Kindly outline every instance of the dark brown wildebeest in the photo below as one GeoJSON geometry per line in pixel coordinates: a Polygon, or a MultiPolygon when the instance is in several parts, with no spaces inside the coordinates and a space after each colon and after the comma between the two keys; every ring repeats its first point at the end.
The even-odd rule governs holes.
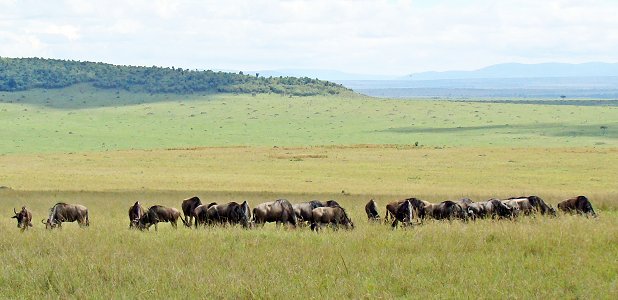
{"type": "Polygon", "coordinates": [[[143,207],[140,205],[139,201],[136,201],[133,206],[130,207],[128,211],[129,218],[130,220],[130,224],[129,228],[137,228],[139,223],[140,218],[141,218],[144,213],[143,207]]]}
{"type": "Polygon", "coordinates": [[[250,211],[248,203],[245,200],[241,205],[236,202],[231,202],[223,204],[217,205],[213,205],[207,209],[207,222],[213,224],[211,223],[217,222],[223,225],[227,223],[234,225],[235,224],[240,224],[247,229],[250,225],[250,211]]]}
{"type": "Polygon", "coordinates": [[[84,205],[75,204],[57,203],[50,209],[50,213],[47,221],[43,220],[42,219],[42,223],[46,225],[46,228],[52,229],[56,227],[61,228],[63,222],[73,222],[77,221],[80,227],[85,227],[89,226],[88,210],[84,205]]]}
{"type": "Polygon", "coordinates": [[[313,209],[312,213],[312,217],[311,230],[318,232],[324,224],[331,224],[334,230],[338,229],[339,224],[346,226],[346,229],[353,229],[354,225],[352,221],[348,216],[344,208],[340,206],[333,207],[320,207],[313,209]]]}
{"type": "Polygon", "coordinates": [[[484,202],[472,202],[474,203],[469,203],[467,206],[467,211],[468,217],[474,220],[477,218],[484,218],[487,214],[486,208],[485,207],[484,202]]]}
{"type": "Polygon", "coordinates": [[[19,213],[14,209],[15,216],[11,217],[16,219],[17,221],[17,227],[22,229],[20,230],[25,231],[28,227],[32,227],[33,226],[31,222],[32,220],[32,213],[29,211],[27,209],[24,205],[19,213]]]}
{"type": "Polygon", "coordinates": [[[598,217],[587,197],[583,196],[576,196],[578,197],[571,198],[558,203],[558,209],[564,212],[571,213],[575,213],[587,215],[589,214],[594,217],[598,217]]]}
{"type": "Polygon", "coordinates": [[[498,199],[491,199],[485,202],[478,202],[483,204],[485,208],[486,214],[492,216],[493,219],[497,217],[502,218],[512,218],[515,213],[514,209],[508,206],[503,203],[498,199]]]}
{"type": "Polygon", "coordinates": [[[413,219],[413,212],[414,210],[410,200],[406,198],[401,204],[397,206],[395,213],[393,214],[394,218],[394,220],[391,226],[394,230],[397,226],[398,222],[402,222],[405,226],[410,226],[413,219]]]}
{"type": "Polygon", "coordinates": [[[195,228],[197,228],[199,224],[200,225],[206,225],[208,222],[208,217],[207,212],[208,208],[218,204],[215,202],[213,202],[207,205],[200,205],[194,209],[195,223],[195,228]]]}
{"type": "Polygon", "coordinates": [[[369,221],[378,221],[380,220],[380,216],[379,216],[377,204],[375,200],[371,199],[365,206],[365,211],[367,215],[369,221]]]}
{"type": "Polygon", "coordinates": [[[196,208],[202,204],[201,200],[196,196],[183,200],[181,206],[186,222],[182,222],[186,225],[184,226],[190,227],[192,223],[195,216],[194,212],[196,208]]]}
{"type": "Polygon", "coordinates": [[[403,200],[397,201],[392,202],[386,205],[385,220],[384,218],[386,224],[391,220],[395,221],[395,216],[399,207],[407,200],[411,203],[413,210],[413,218],[415,215],[418,220],[420,224],[425,217],[424,211],[424,207],[432,203],[429,202],[412,197],[413,198],[408,198],[403,200]]]}
{"type": "Polygon", "coordinates": [[[260,204],[253,209],[253,216],[255,224],[261,224],[263,225],[268,222],[272,222],[288,224],[293,225],[291,226],[296,227],[297,223],[297,219],[292,206],[290,202],[285,199],[277,199],[279,200],[264,203],[260,204]]]}
{"type": "Polygon", "coordinates": [[[461,205],[453,201],[447,200],[440,203],[433,204],[433,203],[428,204],[423,207],[423,215],[439,220],[446,219],[451,220],[455,218],[467,220],[467,214],[464,210],[461,205]]]}
{"type": "Polygon", "coordinates": [[[158,231],[158,222],[169,222],[175,230],[177,227],[177,221],[179,217],[185,224],[185,221],[180,214],[180,213],[176,208],[172,208],[159,205],[154,205],[147,210],[139,221],[139,228],[143,230],[144,229],[149,229],[153,224],[155,227],[155,231],[158,231]]]}
{"type": "Polygon", "coordinates": [[[312,210],[318,207],[322,207],[325,205],[321,202],[316,200],[312,200],[312,201],[295,204],[292,205],[295,214],[298,222],[301,224],[307,223],[311,223],[312,214],[312,210]]]}

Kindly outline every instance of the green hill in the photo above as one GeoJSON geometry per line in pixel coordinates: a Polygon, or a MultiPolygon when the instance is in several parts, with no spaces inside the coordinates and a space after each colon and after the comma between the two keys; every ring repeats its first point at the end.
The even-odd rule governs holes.
{"type": "Polygon", "coordinates": [[[157,94],[172,93],[177,94],[206,93],[246,93],[250,94],[267,93],[300,96],[325,95],[334,95],[348,90],[339,84],[305,77],[301,78],[291,77],[260,77],[258,73],[250,75],[222,72],[191,70],[173,67],[169,68],[160,67],[124,66],[101,63],[51,59],[33,58],[0,58],[0,91],[23,91],[37,88],[50,89],[67,87],[82,83],[88,83],[97,88],[119,90],[157,94]]]}

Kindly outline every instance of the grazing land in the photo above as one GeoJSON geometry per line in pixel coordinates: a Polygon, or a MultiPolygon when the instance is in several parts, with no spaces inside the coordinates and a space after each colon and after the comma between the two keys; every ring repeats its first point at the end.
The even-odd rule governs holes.
{"type": "Polygon", "coordinates": [[[86,85],[79,85],[68,88],[53,90],[31,90],[23,92],[0,92],[0,125],[4,139],[0,146],[0,153],[79,152],[125,149],[158,149],[203,146],[301,146],[369,144],[396,144],[440,147],[618,147],[618,107],[529,105],[421,100],[377,100],[350,94],[337,96],[285,97],[278,95],[259,94],[254,97],[250,95],[213,94],[209,95],[169,95],[136,93],[94,89],[86,85]]]}
{"type": "Polygon", "coordinates": [[[611,299],[618,297],[618,108],[494,103],[467,103],[425,100],[379,100],[353,95],[298,97],[262,94],[252,95],[213,94],[167,95],[97,90],[86,84],[62,89],[0,92],[0,121],[3,142],[0,146],[0,229],[0,295],[4,298],[372,298],[578,298],[611,299]],[[335,199],[347,208],[357,228],[313,234],[308,228],[288,229],[272,225],[246,230],[237,227],[173,230],[169,224],[160,224],[158,232],[129,231],[127,209],[138,199],[146,208],[157,203],[178,208],[183,199],[196,195],[204,202],[248,201],[251,206],[283,197],[293,202],[335,199]],[[470,196],[473,200],[537,194],[555,207],[557,202],[579,194],[588,196],[600,217],[595,219],[569,215],[469,222],[431,222],[411,228],[394,230],[383,224],[368,224],[362,207],[371,198],[377,199],[382,216],[386,202],[413,196],[433,202],[470,196]],[[69,222],[62,230],[46,231],[40,222],[52,205],[60,200],[89,207],[91,226],[84,230],[69,222]],[[34,213],[34,227],[22,233],[16,228],[11,209],[26,205],[34,213]]]}

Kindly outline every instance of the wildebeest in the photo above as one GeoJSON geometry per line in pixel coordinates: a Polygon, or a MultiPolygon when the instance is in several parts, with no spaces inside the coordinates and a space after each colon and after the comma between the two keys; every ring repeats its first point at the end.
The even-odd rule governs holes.
{"type": "Polygon", "coordinates": [[[206,213],[207,217],[209,223],[217,222],[221,224],[229,223],[230,224],[241,224],[243,227],[248,228],[250,224],[250,212],[248,204],[245,200],[241,205],[236,202],[231,202],[219,205],[215,204],[208,208],[206,213]]]}
{"type": "Polygon", "coordinates": [[[591,215],[594,217],[598,217],[587,197],[583,196],[576,196],[578,197],[571,198],[558,203],[558,207],[561,211],[571,213],[575,212],[579,214],[591,215]]]}
{"type": "Polygon", "coordinates": [[[179,217],[184,223],[186,222],[181,216],[179,211],[175,208],[167,207],[159,205],[154,205],[147,210],[139,221],[139,229],[149,229],[150,225],[154,225],[157,232],[158,228],[158,222],[169,222],[175,230],[177,227],[177,221],[179,217]]]}
{"type": "Polygon", "coordinates": [[[424,211],[424,206],[432,204],[429,202],[412,197],[413,198],[408,198],[403,200],[391,202],[386,205],[386,208],[384,222],[387,223],[391,220],[395,221],[395,216],[399,207],[406,201],[410,201],[413,209],[413,219],[415,215],[419,220],[419,224],[425,216],[424,211]]]}
{"type": "Polygon", "coordinates": [[[88,210],[84,205],[75,204],[57,203],[50,209],[50,213],[47,221],[43,220],[42,219],[42,223],[46,225],[46,228],[52,229],[56,227],[61,228],[61,224],[64,222],[73,222],[77,221],[80,227],[85,227],[89,226],[88,210]]]}
{"type": "Polygon", "coordinates": [[[365,211],[367,215],[369,221],[378,221],[380,220],[380,216],[379,215],[376,201],[373,199],[371,199],[365,206],[365,211]]]}
{"type": "Polygon", "coordinates": [[[128,211],[129,218],[130,220],[130,224],[129,228],[137,228],[140,219],[144,213],[143,207],[140,205],[139,201],[136,201],[133,206],[130,207],[128,211]]]}
{"type": "Polygon", "coordinates": [[[296,228],[297,223],[297,219],[292,206],[288,200],[284,199],[277,199],[279,200],[264,203],[260,204],[253,209],[253,216],[255,224],[261,224],[263,225],[268,222],[274,222],[278,223],[290,224],[296,228]]]}
{"type": "Polygon", "coordinates": [[[512,208],[508,206],[503,203],[498,199],[491,199],[485,202],[482,202],[485,207],[486,214],[492,216],[492,218],[498,217],[503,218],[512,218],[515,212],[512,208]]]}
{"type": "Polygon", "coordinates": [[[334,200],[329,200],[327,201],[322,203],[322,206],[325,207],[336,207],[341,205],[336,201],[334,200]]]}
{"type": "MultiPolygon", "coordinates": [[[[542,198],[532,195],[534,196],[520,197],[513,197],[506,200],[515,200],[524,199],[528,200],[528,202],[533,209],[533,211],[527,213],[533,213],[531,212],[537,211],[541,213],[543,215],[556,215],[556,212],[554,208],[547,204],[545,202],[542,198]]],[[[522,207],[519,208],[522,209],[522,207]]],[[[528,209],[527,206],[526,209],[528,209]]]]}
{"type": "Polygon", "coordinates": [[[312,201],[299,203],[297,204],[292,204],[293,209],[299,224],[306,222],[311,222],[312,214],[312,210],[318,207],[323,207],[324,205],[322,202],[315,200],[312,201]]]}
{"type": "Polygon", "coordinates": [[[200,205],[194,209],[195,223],[195,228],[197,228],[199,224],[200,225],[205,225],[208,223],[209,219],[208,220],[207,210],[211,207],[218,204],[215,202],[213,202],[205,206],[204,204],[200,205]]]}
{"type": "Polygon", "coordinates": [[[408,226],[411,224],[413,217],[413,207],[410,200],[406,199],[400,204],[396,207],[396,211],[393,214],[394,220],[391,226],[393,229],[397,227],[398,222],[403,222],[404,226],[408,226]]]}
{"type": "Polygon", "coordinates": [[[32,214],[30,211],[29,212],[25,206],[23,206],[20,212],[17,212],[14,207],[14,211],[15,215],[11,218],[15,218],[17,221],[17,227],[19,228],[23,231],[27,229],[28,227],[32,227],[32,223],[31,222],[32,218],[32,214]]]}
{"type": "Polygon", "coordinates": [[[534,213],[535,209],[530,202],[528,198],[508,198],[510,199],[502,200],[502,203],[509,207],[512,211],[514,216],[516,216],[521,213],[525,215],[530,215],[534,213]]]}
{"type": "Polygon", "coordinates": [[[181,206],[186,222],[184,222],[185,226],[190,227],[192,223],[195,216],[194,212],[197,207],[201,205],[202,205],[201,200],[196,196],[183,200],[181,206]]]}
{"type": "Polygon", "coordinates": [[[434,203],[426,204],[423,208],[423,215],[439,220],[446,219],[450,220],[454,218],[465,220],[467,219],[467,212],[465,212],[462,206],[454,201],[447,200],[440,203],[434,203]]]}
{"type": "Polygon", "coordinates": [[[474,203],[469,203],[467,206],[467,212],[468,216],[474,220],[474,219],[479,218],[484,218],[487,214],[486,207],[483,202],[472,202],[474,203]]]}
{"type": "Polygon", "coordinates": [[[318,232],[324,224],[331,224],[335,230],[337,229],[339,224],[345,225],[347,229],[353,229],[354,225],[352,221],[347,214],[344,208],[340,206],[333,207],[320,207],[313,209],[312,213],[312,217],[311,230],[318,232]]]}

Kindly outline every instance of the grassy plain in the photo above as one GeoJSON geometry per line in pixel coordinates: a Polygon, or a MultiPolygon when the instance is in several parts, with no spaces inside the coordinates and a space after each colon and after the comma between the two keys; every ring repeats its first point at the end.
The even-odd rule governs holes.
{"type": "Polygon", "coordinates": [[[563,106],[452,102],[429,100],[380,100],[352,95],[292,98],[275,95],[193,95],[154,95],[107,91],[99,92],[84,85],[66,89],[9,93],[0,93],[0,126],[2,133],[1,153],[75,152],[125,149],[154,149],[201,146],[301,146],[367,144],[416,144],[434,147],[452,146],[461,147],[573,147],[618,146],[618,107],[563,106]],[[120,104],[123,99],[129,104],[120,104]]]}
{"type": "MultiPolygon", "coordinates": [[[[249,199],[253,204],[284,196],[296,201],[335,198],[348,208],[357,228],[352,231],[313,233],[307,228],[291,230],[268,225],[264,228],[245,230],[240,228],[184,229],[173,230],[168,224],[160,224],[158,232],[140,232],[127,230],[126,210],[132,200],[141,199],[144,204],[159,203],[177,207],[186,193],[173,191],[125,192],[30,192],[4,191],[1,211],[9,211],[8,205],[30,204],[38,223],[53,198],[83,203],[91,209],[92,227],[83,230],[67,223],[62,231],[46,232],[39,223],[31,230],[21,234],[7,217],[0,220],[3,239],[0,248],[1,275],[0,294],[6,298],[270,298],[485,298],[578,298],[611,299],[618,295],[616,286],[618,235],[615,229],[618,218],[616,210],[601,210],[598,220],[569,215],[556,218],[526,218],[515,221],[433,222],[412,229],[392,231],[387,225],[369,224],[364,219],[361,201],[365,195],[345,197],[335,194],[303,195],[260,193],[199,193],[205,199],[249,199]]],[[[383,197],[381,204],[391,197],[383,197]]]]}
{"type": "Polygon", "coordinates": [[[164,96],[94,93],[86,87],[58,90],[1,94],[0,121],[3,142],[0,146],[0,187],[0,211],[7,215],[0,219],[0,298],[309,298],[576,298],[615,299],[618,295],[618,143],[616,130],[618,111],[615,107],[593,107],[379,100],[351,96],[296,98],[230,95],[164,96]],[[357,229],[313,234],[306,228],[290,230],[269,225],[259,229],[219,228],[192,230],[161,225],[158,232],[128,231],[127,208],[137,199],[146,206],[161,204],[180,208],[180,200],[197,194],[205,202],[248,201],[252,205],[282,197],[297,202],[315,199],[335,199],[348,208],[357,229]],[[469,197],[476,199],[537,194],[552,204],[568,197],[587,194],[601,217],[593,219],[575,216],[524,218],[515,221],[431,222],[411,229],[391,231],[390,226],[366,223],[363,207],[368,199],[376,198],[382,211],[387,201],[413,196],[432,201],[469,197]],[[70,223],[61,231],[45,232],[40,221],[58,200],[89,206],[92,226],[84,231],[70,223]],[[21,234],[9,215],[24,204],[34,212],[35,227],[21,234]],[[123,96],[131,100],[121,105],[123,96]]]}

